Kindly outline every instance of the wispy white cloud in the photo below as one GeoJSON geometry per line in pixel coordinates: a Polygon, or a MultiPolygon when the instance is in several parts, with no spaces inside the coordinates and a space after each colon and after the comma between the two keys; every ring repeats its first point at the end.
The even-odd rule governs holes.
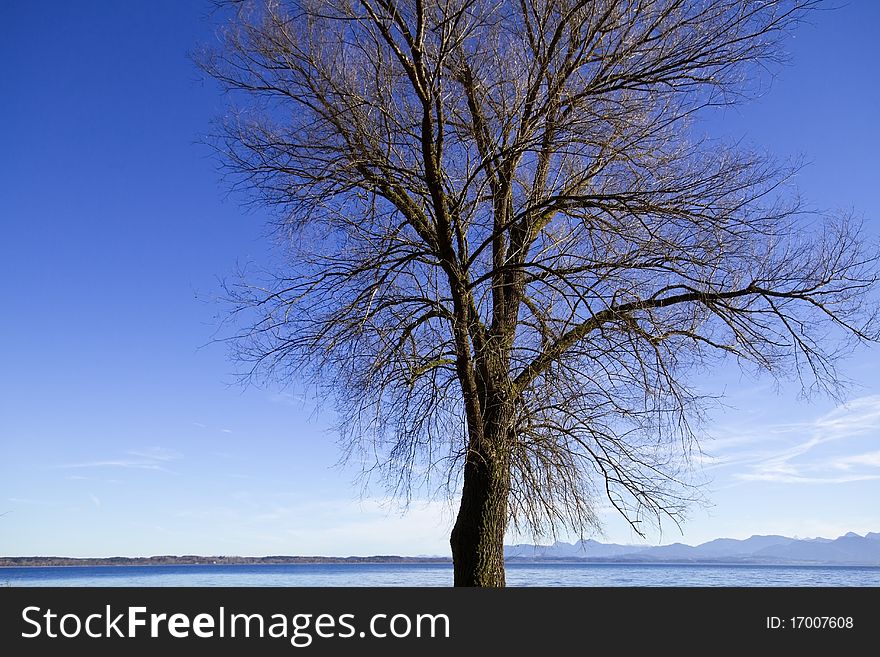
{"type": "Polygon", "coordinates": [[[842,457],[833,461],[829,466],[840,469],[850,469],[854,467],[863,466],[876,468],[880,468],[880,451],[874,451],[865,453],[842,457]]]}
{"type": "Polygon", "coordinates": [[[398,503],[390,499],[375,497],[360,499],[311,499],[292,494],[266,494],[262,492],[242,490],[232,493],[225,502],[212,507],[196,507],[179,509],[172,515],[181,521],[189,524],[210,523],[213,527],[229,528],[218,532],[212,539],[218,543],[247,541],[275,547],[266,547],[288,554],[352,555],[357,554],[444,554],[448,552],[448,535],[454,519],[454,510],[446,500],[413,500],[405,513],[398,503]]]}
{"type": "Polygon", "coordinates": [[[132,459],[111,459],[64,464],[57,467],[64,469],[95,468],[117,468],[138,469],[164,471],[170,471],[156,463],[132,459]]]}
{"type": "Polygon", "coordinates": [[[89,497],[92,502],[97,508],[101,508],[101,502],[99,498],[95,495],[90,493],[89,497]]]}
{"type": "Polygon", "coordinates": [[[732,466],[745,468],[732,475],[735,480],[806,484],[837,484],[880,479],[880,451],[853,454],[852,450],[860,448],[859,440],[872,434],[880,434],[880,395],[871,395],[853,400],[813,420],[799,423],[781,424],[731,434],[721,439],[721,450],[707,467],[732,466]]]}
{"type": "Polygon", "coordinates": [[[301,394],[296,394],[289,392],[283,392],[279,393],[276,393],[269,396],[269,400],[274,403],[292,406],[300,406],[306,403],[306,397],[301,394]]]}
{"type": "Polygon", "coordinates": [[[857,435],[876,430],[880,427],[880,395],[873,395],[855,399],[837,408],[816,421],[815,426],[826,435],[835,436],[848,436],[857,435]]]}
{"type": "Polygon", "coordinates": [[[150,460],[166,462],[181,459],[182,455],[175,450],[161,447],[152,447],[142,450],[132,450],[127,452],[128,455],[150,460]]]}
{"type": "Polygon", "coordinates": [[[175,450],[159,447],[151,447],[144,449],[128,451],[121,457],[69,463],[56,466],[61,469],[79,469],[112,468],[159,471],[169,473],[173,471],[166,467],[168,463],[184,458],[181,454],[175,450]]]}
{"type": "Polygon", "coordinates": [[[9,497],[7,501],[18,504],[34,505],[41,506],[55,506],[58,504],[56,502],[29,498],[9,497]]]}
{"type": "Polygon", "coordinates": [[[792,473],[765,471],[738,474],[737,478],[744,481],[764,481],[778,483],[821,484],[836,484],[880,479],[880,475],[856,475],[834,476],[821,476],[813,477],[805,476],[792,472],[792,473]]]}

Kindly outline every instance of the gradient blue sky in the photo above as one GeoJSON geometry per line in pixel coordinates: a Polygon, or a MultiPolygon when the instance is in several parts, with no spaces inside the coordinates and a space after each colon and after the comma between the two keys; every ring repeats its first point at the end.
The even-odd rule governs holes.
{"type": "MultiPolygon", "coordinates": [[[[230,275],[237,263],[269,258],[263,214],[244,211],[220,180],[210,153],[196,143],[227,102],[212,84],[202,81],[186,54],[213,36],[208,2],[29,2],[0,2],[0,115],[4,147],[0,165],[0,347],[4,368],[0,391],[0,555],[301,554],[446,554],[455,502],[416,500],[405,517],[386,503],[381,488],[362,492],[352,470],[333,467],[340,455],[327,429],[333,414],[303,405],[283,390],[238,387],[223,346],[213,345],[218,278],[230,275]]],[[[696,507],[681,531],[670,525],[650,541],[697,543],[723,536],[743,538],[756,533],[835,537],[847,531],[880,532],[880,348],[862,350],[842,370],[859,383],[842,408],[828,400],[798,401],[795,388],[774,389],[771,381],[745,379],[726,369],[705,382],[707,391],[726,388],[731,409],[714,415],[703,465],[710,507],[696,507]]],[[[788,44],[792,63],[779,71],[769,95],[712,120],[711,131],[757,144],[782,157],[803,155],[810,164],[798,178],[802,192],[818,207],[855,207],[865,218],[871,234],[879,233],[880,43],[876,38],[880,3],[859,0],[834,11],[816,13],[788,44]]],[[[613,513],[603,511],[607,541],[631,542],[637,539],[613,513]]]]}

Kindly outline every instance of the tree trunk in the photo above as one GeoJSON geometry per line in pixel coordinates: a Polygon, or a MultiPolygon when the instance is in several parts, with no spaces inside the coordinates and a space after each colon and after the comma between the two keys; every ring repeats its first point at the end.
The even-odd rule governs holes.
{"type": "MultiPolygon", "coordinates": [[[[454,568],[454,586],[491,587],[505,587],[505,576],[503,546],[507,520],[508,495],[510,486],[510,473],[508,460],[501,440],[486,440],[494,449],[481,449],[477,446],[472,445],[466,458],[460,509],[451,536],[451,544],[454,568]]],[[[496,431],[481,433],[485,436],[500,432],[496,431]]]]}

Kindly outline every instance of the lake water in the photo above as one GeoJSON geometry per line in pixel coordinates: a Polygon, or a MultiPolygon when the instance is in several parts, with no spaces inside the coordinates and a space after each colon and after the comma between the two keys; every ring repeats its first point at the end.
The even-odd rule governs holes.
{"type": "MultiPolygon", "coordinates": [[[[210,586],[225,587],[391,587],[444,587],[452,585],[452,569],[450,564],[293,564],[283,565],[97,566],[0,568],[0,586],[119,587],[210,586]]],[[[793,587],[880,587],[880,567],[860,567],[646,564],[555,564],[507,564],[507,586],[564,587],[615,587],[619,586],[690,587],[793,587]]]]}

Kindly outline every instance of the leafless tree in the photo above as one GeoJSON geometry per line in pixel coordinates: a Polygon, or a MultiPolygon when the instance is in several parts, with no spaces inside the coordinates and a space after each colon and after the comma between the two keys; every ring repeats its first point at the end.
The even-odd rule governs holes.
{"type": "Polygon", "coordinates": [[[254,202],[278,209],[276,228],[289,248],[286,269],[264,282],[248,280],[230,288],[243,329],[234,337],[238,355],[258,374],[287,379],[310,373],[335,394],[346,448],[366,451],[399,492],[438,472],[462,492],[451,540],[455,585],[504,586],[503,540],[510,523],[540,535],[560,529],[581,531],[597,524],[595,505],[606,498],[640,532],[644,522],[679,518],[694,494],[687,473],[703,401],[689,376],[724,357],[775,375],[798,375],[806,389],[835,390],[840,381],[834,362],[841,351],[878,336],[872,290],[877,280],[877,254],[865,245],[852,218],[809,212],[789,186],[792,170],[760,154],[699,136],[693,118],[706,107],[735,103],[750,93],[755,72],[778,58],[781,40],[815,3],[807,0],[276,0],[235,4],[220,45],[199,55],[202,68],[244,100],[224,120],[215,144],[254,202]]]}

